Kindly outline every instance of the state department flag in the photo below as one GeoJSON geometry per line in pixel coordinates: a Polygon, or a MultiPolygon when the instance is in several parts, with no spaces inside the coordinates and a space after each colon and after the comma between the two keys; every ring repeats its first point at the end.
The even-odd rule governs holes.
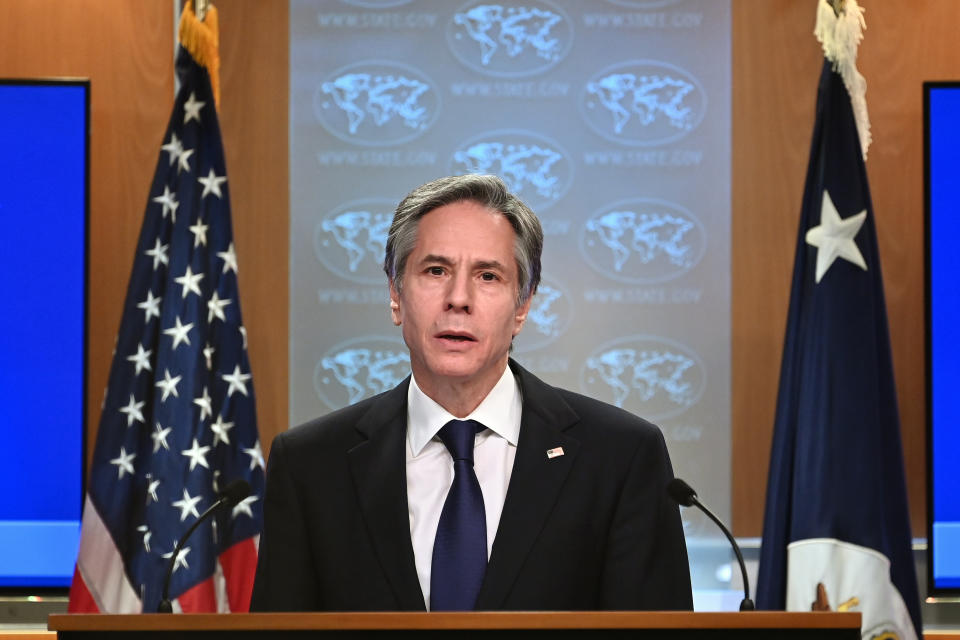
{"type": "Polygon", "coordinates": [[[922,638],[918,591],[912,556],[896,394],[874,218],[857,124],[844,80],[828,59],[823,64],[797,245],[775,423],[758,580],[757,604],[760,609],[861,611],[863,637],[922,638]]]}
{"type": "MultiPolygon", "coordinates": [[[[195,531],[175,561],[171,592],[175,611],[248,611],[256,560],[256,545],[261,528],[264,464],[256,427],[254,396],[237,288],[237,261],[232,236],[228,183],[210,75],[181,47],[176,65],[181,84],[161,150],[136,252],[101,417],[82,522],[81,542],[69,605],[70,612],[134,613],[156,611],[166,569],[176,541],[232,480],[245,479],[253,489],[252,495],[195,531]]],[[[187,7],[183,20],[197,20],[187,7]]]]}

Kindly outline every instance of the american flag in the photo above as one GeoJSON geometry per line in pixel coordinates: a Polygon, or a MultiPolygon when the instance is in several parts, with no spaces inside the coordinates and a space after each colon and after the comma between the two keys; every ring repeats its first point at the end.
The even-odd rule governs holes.
{"type": "Polygon", "coordinates": [[[170,593],[176,611],[245,611],[249,607],[262,515],[264,463],[256,427],[254,394],[238,295],[237,262],[232,236],[229,195],[221,137],[209,74],[181,47],[176,66],[181,85],[166,132],[149,197],[134,262],[104,402],[83,515],[80,550],[70,595],[69,612],[155,612],[161,596],[163,578],[176,541],[230,482],[242,478],[252,486],[253,494],[196,530],[176,558],[170,593]]]}

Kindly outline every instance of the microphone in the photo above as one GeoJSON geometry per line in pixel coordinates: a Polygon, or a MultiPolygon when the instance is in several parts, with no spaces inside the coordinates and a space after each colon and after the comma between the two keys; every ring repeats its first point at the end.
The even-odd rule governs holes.
{"type": "Polygon", "coordinates": [[[726,526],[706,507],[699,501],[696,493],[692,487],[680,478],[675,478],[667,484],[667,491],[671,498],[680,505],[686,507],[695,506],[702,510],[723,532],[731,544],[736,555],[742,574],[744,589],[744,597],[739,607],[739,611],[755,611],[755,605],[749,597],[749,587],[748,578],[742,554],[738,544],[726,526]]]}
{"type": "Polygon", "coordinates": [[[163,586],[162,597],[157,609],[157,613],[173,613],[172,604],[169,598],[169,590],[176,561],[184,544],[198,526],[220,508],[226,506],[231,508],[250,495],[253,490],[245,480],[239,479],[230,483],[219,495],[218,499],[207,509],[198,518],[178,541],[170,558],[163,586]]]}

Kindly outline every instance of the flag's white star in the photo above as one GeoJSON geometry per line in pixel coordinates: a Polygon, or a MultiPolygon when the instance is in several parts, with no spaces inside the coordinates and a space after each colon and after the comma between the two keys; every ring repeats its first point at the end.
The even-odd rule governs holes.
{"type": "Polygon", "coordinates": [[[203,352],[206,362],[206,366],[208,370],[212,368],[212,357],[216,350],[208,343],[206,343],[203,352]]]}
{"type": "Polygon", "coordinates": [[[135,472],[132,462],[136,456],[134,453],[127,454],[124,447],[121,447],[120,455],[116,458],[110,460],[111,464],[117,465],[118,471],[118,479],[122,479],[125,473],[128,473],[134,476],[135,472]]]}
{"type": "Polygon", "coordinates": [[[207,304],[208,308],[208,324],[212,322],[213,317],[217,317],[221,321],[225,322],[226,320],[224,308],[231,303],[231,299],[220,299],[217,292],[215,290],[207,304]]]}
{"type": "Polygon", "coordinates": [[[171,167],[183,151],[182,145],[175,133],[171,133],[171,140],[166,144],[161,146],[161,150],[168,152],[170,155],[169,160],[169,164],[171,167]]]}
{"type": "Polygon", "coordinates": [[[220,493],[219,482],[219,478],[221,474],[220,470],[217,469],[213,471],[212,484],[212,488],[214,493],[220,493]]]}
{"type": "Polygon", "coordinates": [[[206,233],[210,225],[203,224],[202,220],[198,218],[197,222],[188,228],[194,235],[194,248],[195,248],[201,245],[206,246],[207,242],[206,233]]]}
{"type": "Polygon", "coordinates": [[[213,446],[215,446],[220,442],[230,445],[228,431],[233,428],[234,424],[233,422],[224,422],[223,417],[219,415],[217,419],[211,426],[211,430],[214,434],[213,442],[213,446]]]}
{"type": "Polygon", "coordinates": [[[199,406],[201,410],[200,417],[201,422],[204,418],[212,415],[211,397],[209,396],[207,387],[204,385],[202,396],[194,399],[193,403],[199,406]]]}
{"type": "Polygon", "coordinates": [[[228,247],[227,251],[217,252],[218,257],[224,260],[224,263],[222,271],[224,274],[231,270],[236,274],[238,268],[236,255],[233,242],[231,242],[228,247]]]}
{"type": "Polygon", "coordinates": [[[191,448],[182,451],[182,455],[190,459],[189,471],[192,471],[199,463],[199,465],[209,469],[209,466],[206,459],[206,453],[210,450],[211,446],[199,446],[197,439],[195,437],[191,448]]]}
{"type": "Polygon", "coordinates": [[[155,271],[160,263],[167,265],[169,264],[169,259],[167,253],[168,245],[161,244],[160,239],[156,237],[154,248],[145,251],[145,255],[153,257],[153,268],[155,271]]]}
{"type": "Polygon", "coordinates": [[[158,503],[158,497],[156,492],[160,484],[160,480],[153,479],[148,473],[149,484],[147,490],[148,495],[147,500],[147,504],[150,504],[151,500],[158,503]]]}
{"type": "Polygon", "coordinates": [[[145,403],[145,401],[136,402],[133,394],[131,394],[128,405],[120,408],[119,411],[127,415],[127,425],[128,427],[132,425],[134,421],[138,421],[144,423],[144,418],[141,410],[145,403]]]}
{"type": "MultiPolygon", "coordinates": [[[[190,547],[183,547],[179,552],[174,562],[173,573],[181,566],[189,570],[189,566],[186,560],[187,555],[191,549],[190,547]]],[[[161,558],[168,559],[173,555],[173,551],[161,555],[161,558]]]]}
{"type": "Polygon", "coordinates": [[[251,374],[245,374],[241,373],[239,365],[235,365],[234,373],[228,374],[221,374],[222,379],[230,384],[227,392],[229,398],[235,391],[239,390],[243,395],[248,396],[248,392],[246,382],[251,378],[251,374]]]}
{"type": "Polygon", "coordinates": [[[153,453],[157,453],[162,445],[165,450],[169,450],[169,446],[166,439],[167,435],[171,432],[172,428],[171,427],[163,428],[159,422],[157,421],[155,431],[151,435],[154,444],[153,453]]]}
{"type": "Polygon", "coordinates": [[[152,371],[152,367],[149,358],[153,350],[144,350],[143,346],[138,343],[137,348],[137,353],[127,357],[127,360],[135,364],[135,375],[139,375],[143,370],[152,371]]]}
{"type": "Polygon", "coordinates": [[[182,378],[181,374],[171,378],[169,370],[165,368],[164,379],[155,383],[156,387],[161,389],[162,391],[161,403],[166,401],[171,394],[175,397],[178,397],[177,385],[182,378]]]}
{"type": "Polygon", "coordinates": [[[198,177],[198,181],[204,186],[201,197],[204,198],[212,192],[218,198],[222,198],[222,194],[220,186],[223,183],[227,181],[226,175],[218,177],[215,173],[213,168],[210,168],[207,177],[198,177]]]}
{"type": "Polygon", "coordinates": [[[200,111],[206,103],[201,101],[196,100],[195,92],[191,92],[188,100],[184,104],[184,124],[188,123],[191,119],[195,119],[199,122],[201,122],[200,111]]]}
{"type": "Polygon", "coordinates": [[[146,524],[137,527],[137,531],[143,532],[143,544],[146,552],[150,553],[150,546],[149,542],[152,535],[146,524]]]}
{"type": "Polygon", "coordinates": [[[181,523],[186,519],[187,515],[192,515],[199,518],[199,514],[196,508],[196,504],[201,500],[201,496],[191,497],[185,487],[183,493],[183,499],[170,503],[175,507],[179,508],[181,511],[181,523]]]}
{"type": "Polygon", "coordinates": [[[183,170],[190,172],[189,160],[190,156],[194,153],[194,149],[186,149],[182,150],[178,158],[178,173],[183,170]]]}
{"type": "Polygon", "coordinates": [[[194,274],[188,264],[184,275],[179,277],[174,278],[174,281],[182,285],[182,298],[186,298],[189,292],[192,292],[199,296],[202,295],[199,286],[199,281],[205,276],[202,272],[194,274]]]}
{"type": "Polygon", "coordinates": [[[247,348],[247,332],[245,326],[241,325],[238,329],[241,334],[242,338],[242,345],[244,350],[248,349],[247,348]]]}
{"type": "Polygon", "coordinates": [[[175,326],[164,330],[163,333],[169,335],[173,338],[173,347],[174,351],[180,343],[185,342],[189,347],[191,344],[188,335],[188,333],[193,326],[193,323],[182,324],[178,315],[175,319],[175,326]]]}
{"type": "Polygon", "coordinates": [[[232,510],[231,518],[236,518],[239,514],[244,514],[253,519],[253,514],[250,505],[259,498],[255,495],[251,495],[239,502],[232,510]]]}
{"type": "Polygon", "coordinates": [[[148,290],[147,298],[142,302],[138,303],[137,308],[144,309],[145,315],[144,323],[148,323],[152,315],[155,316],[159,319],[160,315],[159,307],[162,297],[154,297],[152,291],[148,290]]]}
{"type": "Polygon", "coordinates": [[[171,213],[172,222],[176,223],[176,213],[179,203],[175,197],[175,192],[171,192],[168,186],[164,184],[164,193],[160,196],[154,197],[152,201],[163,205],[162,215],[165,219],[167,214],[171,213]]]}
{"type": "Polygon", "coordinates": [[[250,466],[250,470],[253,470],[259,466],[261,469],[265,469],[265,464],[259,440],[257,440],[253,448],[245,448],[241,451],[251,457],[250,466]]]}
{"type": "Polygon", "coordinates": [[[842,258],[866,271],[867,265],[854,239],[865,221],[867,213],[866,209],[855,215],[842,220],[827,190],[823,191],[820,225],[809,229],[805,238],[807,243],[818,248],[816,265],[815,282],[819,283],[825,274],[837,258],[842,258]]]}

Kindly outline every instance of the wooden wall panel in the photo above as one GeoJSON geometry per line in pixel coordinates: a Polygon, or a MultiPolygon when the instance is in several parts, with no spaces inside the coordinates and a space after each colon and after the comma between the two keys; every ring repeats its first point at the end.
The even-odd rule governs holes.
{"type": "MultiPolygon", "coordinates": [[[[733,518],[737,535],[760,535],[776,394],[800,204],[813,121],[815,94],[821,61],[819,45],[812,36],[815,3],[790,0],[734,0],[733,5],[733,363],[733,518]]],[[[890,323],[914,536],[925,536],[925,382],[923,282],[922,81],[932,79],[960,78],[960,48],[956,47],[956,30],[960,20],[960,4],[946,0],[900,3],[865,1],[867,28],[859,56],[859,68],[868,80],[867,98],[874,136],[867,163],[877,224],[890,323]]]]}
{"type": "Polygon", "coordinates": [[[218,0],[221,34],[221,120],[229,178],[236,248],[238,256],[241,304],[249,339],[249,351],[257,402],[258,425],[264,454],[268,455],[272,437],[288,428],[289,292],[289,182],[288,174],[289,18],[287,2],[263,2],[259,0],[218,0]]]}
{"type": "Polygon", "coordinates": [[[169,2],[132,3],[121,0],[36,0],[32,2],[1,2],[0,12],[0,77],[87,77],[91,83],[90,222],[88,372],[87,381],[88,461],[92,456],[101,405],[135,249],[151,181],[173,99],[172,6],[169,2]]]}
{"type": "Polygon", "coordinates": [[[813,3],[791,2],[737,1],[733,6],[732,241],[732,520],[737,536],[761,534],[766,478],[792,267],[805,169],[808,156],[817,81],[822,55],[812,34],[813,3]]]}
{"type": "MultiPolygon", "coordinates": [[[[102,399],[148,191],[173,103],[173,5],[171,1],[133,2],[126,0],[38,0],[0,3],[0,77],[90,77],[92,87],[90,265],[88,364],[88,461],[92,456],[102,399]]],[[[288,180],[287,175],[288,3],[250,0],[223,0],[217,4],[221,14],[222,102],[220,114],[232,197],[234,234],[240,268],[241,297],[258,402],[258,422],[266,451],[273,435],[287,427],[288,295],[288,180]]]]}

